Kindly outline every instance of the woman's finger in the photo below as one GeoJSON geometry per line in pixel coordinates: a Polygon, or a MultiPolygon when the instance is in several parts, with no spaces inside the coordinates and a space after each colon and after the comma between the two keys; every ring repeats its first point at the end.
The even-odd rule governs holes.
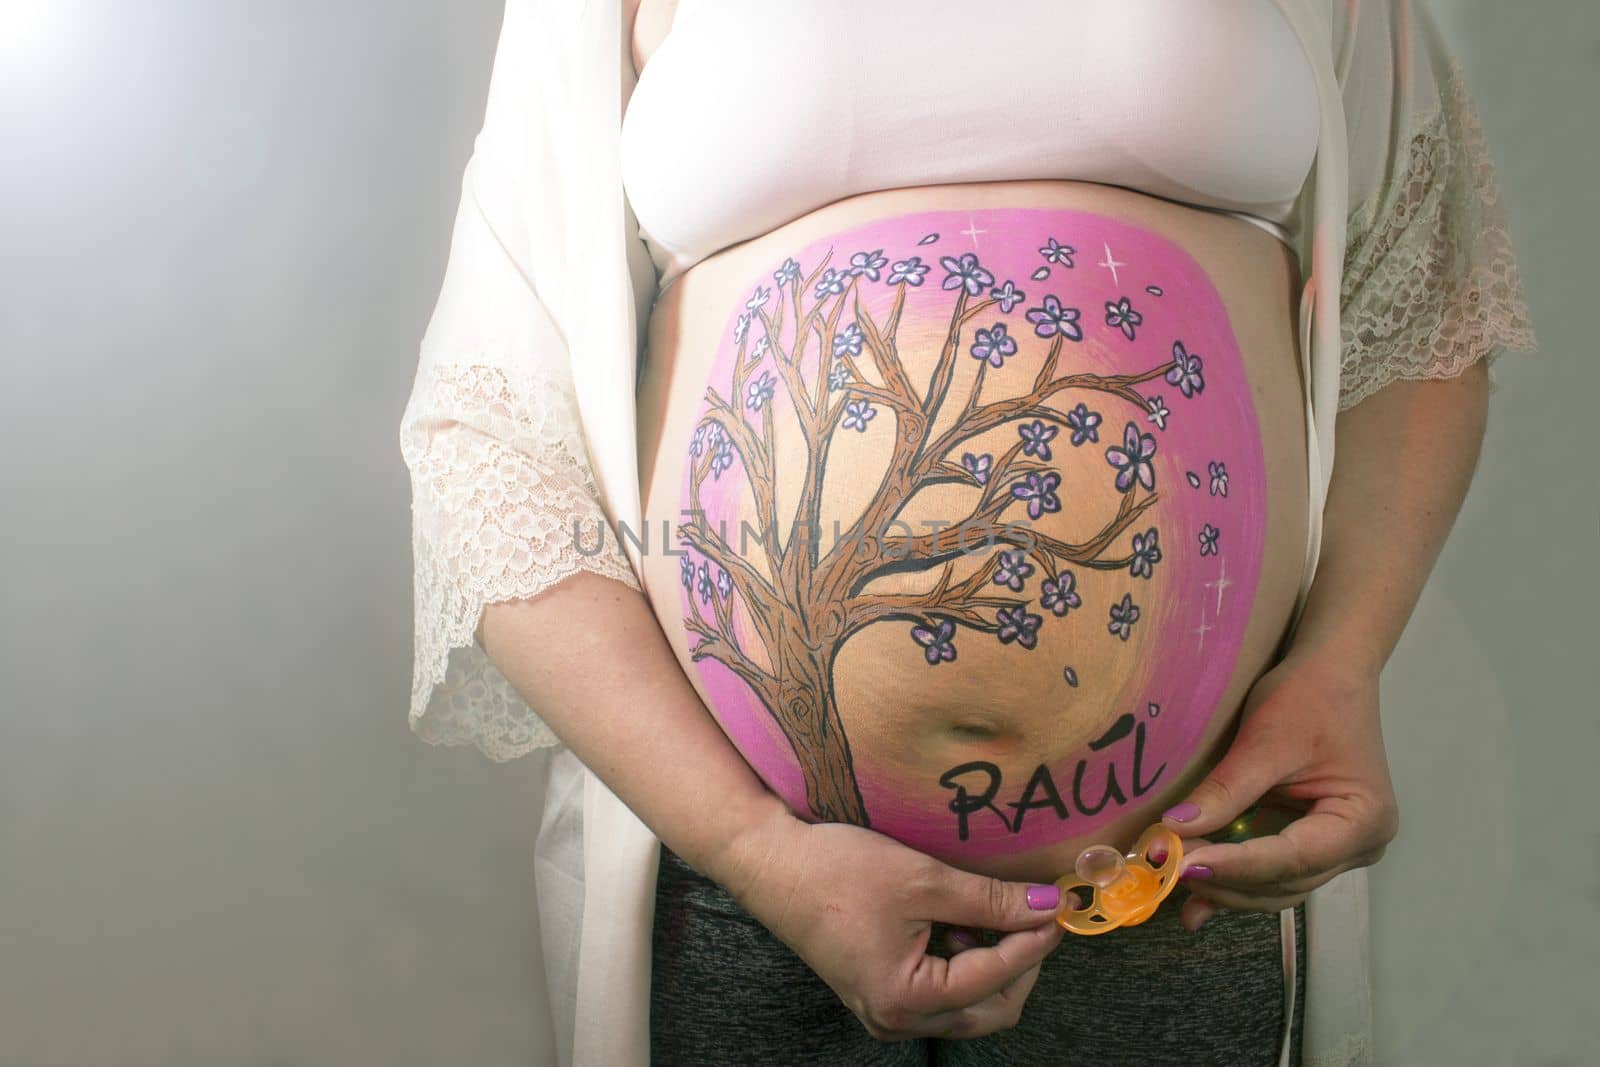
{"type": "Polygon", "coordinates": [[[1241,885],[1320,885],[1350,865],[1351,860],[1371,851],[1370,833],[1336,800],[1319,801],[1311,810],[1275,833],[1238,842],[1202,844],[1184,856],[1185,872],[1197,867],[1210,871],[1212,881],[1241,885]]]}
{"type": "Polygon", "coordinates": [[[1299,905],[1306,899],[1307,893],[1274,894],[1242,891],[1220,886],[1196,884],[1190,887],[1191,899],[1201,899],[1216,907],[1237,911],[1276,912],[1299,905]]]}
{"type": "Polygon", "coordinates": [[[1348,870],[1374,865],[1382,856],[1383,848],[1354,857],[1330,869],[1313,873],[1304,878],[1273,882],[1258,882],[1226,878],[1204,865],[1186,866],[1182,884],[1191,888],[1202,885],[1224,888],[1247,894],[1275,897],[1309,894],[1348,870]]]}
{"type": "Polygon", "coordinates": [[[1054,884],[1014,882],[942,866],[913,892],[913,904],[930,920],[994,931],[1018,931],[1050,924],[1060,907],[1061,893],[1054,884]]]}
{"type": "Polygon", "coordinates": [[[980,947],[983,942],[977,931],[966,927],[951,927],[944,932],[943,944],[947,953],[952,956],[969,949],[980,947]]]}
{"type": "Polygon", "coordinates": [[[1191,894],[1182,904],[1179,915],[1180,923],[1190,933],[1196,932],[1214,915],[1221,909],[1215,904],[1203,897],[1191,894]]]}
{"type": "Polygon", "coordinates": [[[926,1015],[966,1008],[980,1003],[1002,992],[1017,979],[1036,966],[1059,944],[1064,931],[1052,921],[1046,925],[1005,935],[994,945],[969,948],[946,960],[925,955],[912,974],[906,996],[906,1007],[926,1015]]]}
{"type": "Polygon", "coordinates": [[[1163,821],[1167,828],[1181,835],[1202,837],[1220,830],[1247,810],[1281,782],[1292,768],[1282,766],[1277,752],[1255,740],[1255,735],[1241,732],[1223,758],[1186,798],[1163,813],[1163,821]]]}
{"type": "Polygon", "coordinates": [[[1015,1027],[1020,1020],[1025,1003],[1040,975],[1041,965],[1035,964],[1003,989],[985,1000],[968,1008],[931,1017],[928,1036],[959,1040],[979,1037],[1015,1027]]]}

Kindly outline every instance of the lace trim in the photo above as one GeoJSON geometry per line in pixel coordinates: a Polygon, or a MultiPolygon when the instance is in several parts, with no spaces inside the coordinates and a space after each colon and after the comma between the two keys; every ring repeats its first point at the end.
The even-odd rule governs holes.
{"type": "Polygon", "coordinates": [[[414,613],[414,669],[409,718],[412,731],[431,744],[475,744],[490,760],[503,761],[561,742],[484,653],[474,638],[485,604],[531,598],[577,572],[591,572],[639,589],[639,583],[600,506],[569,381],[521,367],[515,360],[439,362],[424,360],[401,423],[401,451],[411,475],[413,495],[414,613]]]}
{"type": "Polygon", "coordinates": [[[1420,125],[1409,144],[1409,166],[1369,197],[1350,219],[1342,295],[1341,412],[1395,380],[1453,377],[1484,355],[1490,366],[1504,348],[1532,351],[1537,347],[1494,169],[1479,118],[1456,57],[1451,56],[1439,108],[1420,125]]]}

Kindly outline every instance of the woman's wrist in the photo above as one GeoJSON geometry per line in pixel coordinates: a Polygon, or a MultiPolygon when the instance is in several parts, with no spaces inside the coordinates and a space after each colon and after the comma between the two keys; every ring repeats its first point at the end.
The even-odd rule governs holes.
{"type": "Polygon", "coordinates": [[[698,855],[678,853],[692,867],[726,889],[741,905],[746,900],[753,885],[761,879],[763,870],[770,869],[773,859],[783,851],[795,831],[804,829],[805,825],[775,793],[764,792],[749,799],[718,821],[717,833],[700,848],[698,855]]]}
{"type": "Polygon", "coordinates": [[[1326,667],[1337,673],[1358,677],[1379,677],[1393,646],[1382,640],[1376,626],[1361,626],[1362,617],[1353,611],[1342,613],[1342,626],[1337,616],[1325,625],[1321,614],[1314,611],[1316,597],[1314,589],[1306,612],[1297,626],[1284,658],[1297,660],[1319,668],[1326,667]]]}

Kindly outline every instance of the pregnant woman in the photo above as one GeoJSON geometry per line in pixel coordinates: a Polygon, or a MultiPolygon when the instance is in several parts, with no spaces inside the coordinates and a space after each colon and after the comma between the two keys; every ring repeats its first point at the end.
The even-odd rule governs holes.
{"type": "Polygon", "coordinates": [[[512,3],[445,285],[403,431],[418,500],[418,730],[435,741],[474,741],[498,759],[554,743],[540,847],[540,900],[560,1059],[681,1063],[1300,1063],[1367,1061],[1359,869],[1377,860],[1398,826],[1377,717],[1377,682],[1464,495],[1482,435],[1489,362],[1503,348],[1533,345],[1491,172],[1464,87],[1425,12],[1409,3],[1170,3],[958,5],[641,0],[544,12],[512,3]],[[1158,820],[1184,836],[1183,887],[1144,924],[1062,943],[1058,881],[1090,844],[1124,849],[1158,820]],[[614,131],[572,133],[556,94],[626,108],[614,131]],[[603,225],[624,203],[628,258],[579,251],[603,225]],[[631,276],[632,308],[596,297],[608,263],[631,276]],[[600,408],[636,380],[630,426],[600,408]],[[1218,831],[1258,810],[1249,839],[1219,844],[1218,831]]]}

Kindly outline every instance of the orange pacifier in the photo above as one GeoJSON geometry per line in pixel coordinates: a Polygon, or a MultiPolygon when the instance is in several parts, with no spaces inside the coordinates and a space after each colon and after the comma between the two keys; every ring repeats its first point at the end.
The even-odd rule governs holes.
{"type": "Polygon", "coordinates": [[[1178,882],[1183,853],[1180,836],[1159,822],[1147,828],[1125,856],[1109,845],[1094,845],[1082,850],[1075,863],[1075,874],[1066,876],[1055,883],[1066,901],[1055,922],[1067,931],[1082,935],[1099,935],[1124,926],[1138,925],[1150,917],[1178,882]],[[1072,908],[1068,893],[1088,898],[1082,908],[1072,908]],[[1160,864],[1151,860],[1151,853],[1161,854],[1166,852],[1160,864]]]}

